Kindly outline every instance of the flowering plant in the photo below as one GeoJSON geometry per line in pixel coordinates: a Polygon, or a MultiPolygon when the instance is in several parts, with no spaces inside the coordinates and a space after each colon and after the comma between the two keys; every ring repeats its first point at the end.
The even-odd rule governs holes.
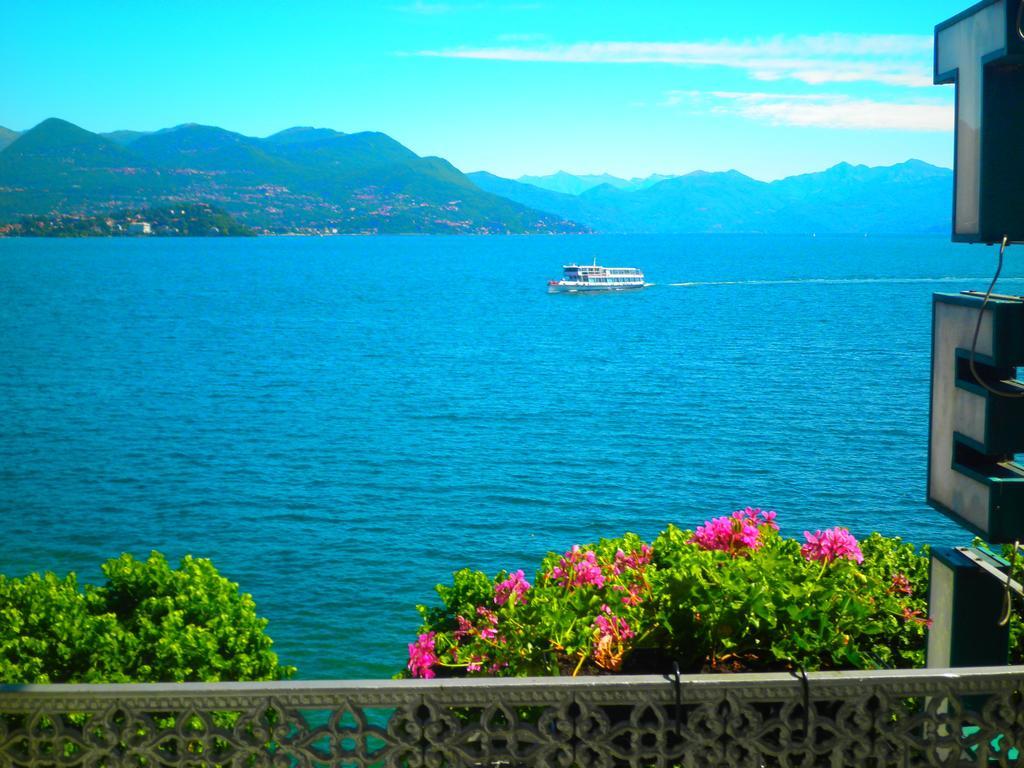
{"type": "Polygon", "coordinates": [[[421,677],[464,675],[523,675],[669,671],[675,661],[686,671],[901,667],[922,666],[926,615],[927,556],[897,539],[874,534],[859,542],[845,527],[804,533],[804,543],[780,535],[774,512],[748,508],[709,521],[692,532],[670,526],[649,545],[633,533],[548,555],[531,581],[522,570],[502,571],[492,578],[478,571],[457,571],[450,585],[438,585],[439,607],[419,607],[423,622],[416,640],[409,644],[408,676],[421,677]]]}

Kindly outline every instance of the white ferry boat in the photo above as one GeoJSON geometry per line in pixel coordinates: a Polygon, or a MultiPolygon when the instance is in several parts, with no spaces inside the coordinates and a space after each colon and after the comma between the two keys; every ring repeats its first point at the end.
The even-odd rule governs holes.
{"type": "Polygon", "coordinates": [[[548,282],[548,292],[553,293],[611,291],[637,289],[645,287],[645,277],[641,270],[631,267],[607,267],[596,265],[596,259],[594,265],[581,265],[575,264],[563,265],[564,275],[561,280],[552,280],[548,282]]]}

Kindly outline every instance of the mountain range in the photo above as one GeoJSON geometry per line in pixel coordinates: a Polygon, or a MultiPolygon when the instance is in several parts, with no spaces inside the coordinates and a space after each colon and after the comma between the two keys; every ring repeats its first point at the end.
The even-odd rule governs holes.
{"type": "Polygon", "coordinates": [[[735,170],[712,173],[702,171],[653,181],[635,180],[622,184],[604,183],[588,186],[595,177],[580,177],[582,192],[572,194],[554,190],[550,187],[572,188],[566,173],[539,178],[547,187],[498,177],[482,171],[468,175],[481,188],[539,210],[545,210],[603,232],[648,233],[830,233],[923,234],[949,232],[952,195],[952,171],[913,159],[893,166],[871,167],[841,163],[822,172],[793,176],[771,182],[757,181],[735,170]]]}
{"type": "Polygon", "coordinates": [[[546,176],[520,176],[517,181],[552,191],[576,195],[603,184],[607,184],[618,189],[631,190],[642,189],[674,177],[669,175],[653,174],[644,178],[623,179],[608,174],[590,175],[575,175],[562,171],[546,176]]]}
{"type": "Polygon", "coordinates": [[[550,233],[554,232],[695,233],[937,233],[949,231],[953,171],[914,160],[882,168],[842,163],[826,170],[764,183],[734,171],[622,179],[605,174],[578,176],[562,172],[550,176],[507,179],[485,172],[464,174],[440,157],[421,157],[382,132],[348,134],[324,128],[294,127],[261,139],[210,126],[187,124],[153,132],[122,130],[98,135],[55,117],[21,133],[0,128],[0,224],[35,215],[93,216],[173,202],[209,203],[225,209],[243,224],[264,232],[415,233],[550,233]]]}
{"type": "Polygon", "coordinates": [[[515,233],[584,231],[582,227],[480,189],[444,159],[420,156],[384,134],[371,132],[348,134],[326,129],[292,128],[265,138],[252,138],[216,127],[188,124],[150,133],[120,131],[102,136],[52,117],[16,137],[0,153],[0,222],[41,214],[94,215],[173,202],[202,202],[218,205],[244,224],[265,232],[333,231],[351,233],[515,233]]]}

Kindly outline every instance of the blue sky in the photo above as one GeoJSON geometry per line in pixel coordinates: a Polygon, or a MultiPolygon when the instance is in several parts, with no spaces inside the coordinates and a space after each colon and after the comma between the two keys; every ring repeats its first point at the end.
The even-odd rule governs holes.
{"type": "Polygon", "coordinates": [[[632,176],[734,168],[762,180],[822,169],[838,162],[892,164],[913,157],[951,167],[953,87],[931,85],[932,27],[971,4],[962,0],[728,3],[684,0],[559,1],[516,2],[405,0],[393,2],[217,2],[133,3],[128,2],[8,3],[0,29],[0,124],[20,131],[54,115],[93,130],[150,130],[195,121],[261,137],[293,125],[315,125],[345,131],[382,130],[421,155],[441,155],[464,171],[487,170],[508,177],[564,171],[632,176]]]}

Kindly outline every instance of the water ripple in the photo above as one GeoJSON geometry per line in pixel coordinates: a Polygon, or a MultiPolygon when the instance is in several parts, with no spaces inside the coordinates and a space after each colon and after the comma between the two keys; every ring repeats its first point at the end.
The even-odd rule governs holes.
{"type": "MultiPolygon", "coordinates": [[[[390,676],[419,620],[413,605],[434,600],[432,586],[460,567],[532,570],[546,552],[628,530],[650,537],[670,522],[687,528],[748,503],[775,508],[786,534],[842,523],[859,532],[878,529],[916,541],[963,544],[969,536],[924,507],[931,292],[986,287],[992,260],[937,238],[513,237],[505,238],[269,238],[243,241],[159,240],[0,241],[0,515],[0,560],[6,573],[76,570],[83,580],[99,580],[101,561],[120,552],[206,555],[254,596],[282,656],[306,677],[390,676]],[[596,252],[604,262],[641,265],[657,286],[642,292],[582,298],[546,295],[543,284],[568,260],[591,259],[596,252]]],[[[1024,280],[1007,265],[1009,291],[1024,280]]]]}

